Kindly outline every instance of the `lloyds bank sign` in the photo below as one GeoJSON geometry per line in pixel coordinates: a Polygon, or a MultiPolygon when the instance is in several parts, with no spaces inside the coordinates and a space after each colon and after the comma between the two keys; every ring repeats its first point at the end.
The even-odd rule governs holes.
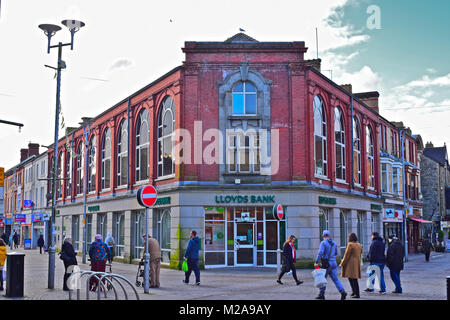
{"type": "Polygon", "coordinates": [[[216,195],[215,198],[216,203],[228,203],[226,204],[233,203],[275,203],[275,195],[216,195]]]}

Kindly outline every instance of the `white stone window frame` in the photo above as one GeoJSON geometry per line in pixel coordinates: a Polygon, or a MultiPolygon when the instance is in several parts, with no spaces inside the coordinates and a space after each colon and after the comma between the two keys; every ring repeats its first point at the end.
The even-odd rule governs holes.
{"type": "MultiPolygon", "coordinates": [[[[243,112],[242,114],[236,113],[234,113],[234,106],[232,106],[233,114],[233,115],[240,116],[256,116],[258,113],[257,93],[257,89],[256,85],[251,82],[247,80],[248,81],[240,81],[235,84],[234,85],[232,91],[232,96],[237,95],[242,95],[243,97],[243,112]],[[256,108],[255,113],[247,113],[246,110],[246,95],[250,95],[255,96],[256,104],[256,108]],[[248,83],[249,83],[255,88],[255,92],[246,91],[247,82],[248,83]],[[241,91],[235,91],[235,89],[239,83],[242,83],[243,90],[241,91]]],[[[232,101],[234,100],[233,98],[232,101]]]]}
{"type": "Polygon", "coordinates": [[[149,125],[149,114],[147,109],[143,108],[139,113],[137,122],[136,127],[136,132],[135,139],[136,143],[135,152],[135,176],[136,184],[139,184],[143,182],[148,180],[149,172],[149,134],[150,130],[149,125]],[[147,178],[141,179],[141,172],[142,166],[141,161],[141,152],[147,147],[147,178]],[[141,129],[143,124],[147,125],[147,134],[148,138],[146,143],[141,143],[142,139],[141,138],[141,129]],[[143,116],[146,115],[146,117],[143,116]],[[138,143],[139,140],[139,145],[138,143]]]}
{"type": "Polygon", "coordinates": [[[101,190],[103,191],[107,191],[111,189],[111,155],[112,151],[111,138],[111,130],[108,126],[104,131],[102,140],[101,159],[101,190]],[[109,170],[105,170],[106,164],[109,160],[109,170]],[[109,143],[109,154],[110,155],[106,154],[107,150],[107,143],[109,143]],[[109,185],[107,187],[106,185],[107,177],[109,181],[109,185]]]}
{"type": "Polygon", "coordinates": [[[393,194],[398,196],[402,196],[403,189],[402,184],[402,167],[401,163],[395,163],[395,161],[392,165],[392,181],[392,192],[393,194]],[[394,172],[397,171],[396,179],[397,181],[397,190],[394,189],[394,182],[395,176],[394,172]]]}
{"type": "Polygon", "coordinates": [[[360,123],[357,117],[355,115],[353,118],[353,138],[352,145],[353,161],[354,169],[356,166],[356,178],[355,175],[355,171],[353,168],[353,181],[356,186],[361,187],[361,128],[360,123]],[[356,158],[355,156],[356,153],[356,158]]]}
{"type": "MultiPolygon", "coordinates": [[[[128,173],[123,173],[121,170],[122,159],[126,156],[127,160],[127,168],[128,166],[128,124],[127,119],[123,119],[120,124],[118,133],[117,138],[117,173],[117,186],[123,186],[127,184],[127,182],[121,184],[122,176],[123,175],[128,173]],[[126,140],[126,148],[122,148],[123,144],[124,136],[126,140]]],[[[128,177],[127,175],[127,179],[128,181],[128,177]]]]}
{"type": "Polygon", "coordinates": [[[171,96],[166,96],[161,104],[158,116],[158,123],[157,154],[157,167],[158,179],[160,180],[169,178],[173,178],[175,175],[175,154],[174,150],[175,146],[175,108],[176,108],[174,100],[171,96]],[[159,152],[164,151],[164,141],[170,138],[171,140],[171,144],[172,146],[171,151],[172,165],[172,169],[170,173],[166,173],[164,167],[164,159],[159,152]],[[163,134],[160,136],[159,132],[163,133],[164,119],[167,112],[170,112],[172,120],[172,131],[168,134],[163,134]],[[170,103],[166,102],[170,100],[170,103]]]}
{"type": "Polygon", "coordinates": [[[323,100],[320,95],[316,95],[313,99],[314,128],[314,169],[315,177],[324,179],[323,178],[327,179],[328,172],[327,143],[327,125],[326,112],[323,100]],[[321,140],[322,158],[321,165],[322,172],[318,172],[317,162],[316,157],[316,136],[321,140]],[[320,131],[320,135],[315,125],[316,123],[316,118],[319,114],[320,118],[321,126],[320,131]],[[316,104],[316,98],[318,98],[320,102],[320,106],[316,104]]]}
{"type": "Polygon", "coordinates": [[[84,173],[83,175],[84,167],[84,161],[83,157],[84,149],[83,143],[81,142],[78,147],[77,151],[76,162],[76,191],[76,195],[78,195],[83,194],[84,190],[83,181],[84,183],[84,173]]]}
{"type": "Polygon", "coordinates": [[[89,141],[89,143],[87,149],[88,154],[87,155],[87,171],[88,169],[87,176],[87,191],[90,195],[91,194],[95,193],[96,189],[97,174],[96,169],[96,162],[97,164],[96,157],[97,139],[96,135],[92,135],[89,141]],[[95,175],[94,180],[94,184],[92,184],[92,178],[90,178],[94,175],[95,175]]]}
{"type": "Polygon", "coordinates": [[[374,148],[373,131],[371,127],[370,126],[366,126],[366,150],[367,162],[368,166],[370,163],[370,172],[367,172],[367,185],[368,189],[373,190],[375,189],[375,178],[374,157],[374,148]]]}
{"type": "Polygon", "coordinates": [[[227,168],[228,172],[233,173],[260,173],[260,147],[259,136],[258,132],[252,130],[248,132],[244,132],[241,130],[234,131],[230,130],[227,130],[227,168]],[[249,165],[249,170],[241,170],[241,154],[243,151],[248,150],[249,155],[248,159],[249,159],[248,167],[249,165]],[[232,163],[230,161],[232,158],[234,161],[235,170],[232,170],[231,167],[232,163]],[[247,147],[245,140],[248,136],[249,142],[247,147]],[[234,140],[234,146],[230,144],[231,140],[234,140]],[[233,153],[233,156],[230,156],[230,153],[233,153]],[[243,146],[242,144],[242,140],[244,140],[243,146]],[[259,169],[255,168],[259,165],[259,169]],[[255,159],[258,158],[258,161],[255,159]]]}
{"type": "Polygon", "coordinates": [[[63,176],[63,165],[65,161],[64,160],[64,153],[65,152],[61,151],[58,156],[57,165],[57,172],[56,191],[57,196],[56,199],[58,200],[62,200],[62,198],[63,184],[61,179],[63,176]]]}
{"type": "MultiPolygon", "coordinates": [[[[338,121],[340,125],[341,129],[339,132],[341,134],[343,142],[338,142],[335,138],[335,159],[337,159],[336,149],[336,145],[340,146],[341,150],[341,162],[342,166],[341,169],[344,179],[340,179],[336,177],[336,182],[345,183],[346,183],[346,176],[347,172],[346,167],[346,150],[345,141],[346,137],[345,130],[345,123],[344,121],[342,109],[340,107],[336,107],[335,110],[335,125],[337,120],[338,121]],[[337,116],[339,116],[339,119],[337,119],[337,116]]],[[[337,164],[338,164],[336,160],[335,161],[335,168],[336,172],[338,171],[337,164]]],[[[334,130],[336,136],[336,124],[334,130]]]]}
{"type": "Polygon", "coordinates": [[[65,180],[66,192],[65,196],[70,199],[72,196],[72,153],[70,149],[66,151],[65,171],[65,178],[69,179],[70,180],[65,180]]]}

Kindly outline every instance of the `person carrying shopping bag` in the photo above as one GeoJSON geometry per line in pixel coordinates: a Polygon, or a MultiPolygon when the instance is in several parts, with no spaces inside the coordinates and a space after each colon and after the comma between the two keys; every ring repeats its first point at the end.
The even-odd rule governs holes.
{"type": "Polygon", "coordinates": [[[190,276],[193,270],[195,275],[196,281],[195,285],[200,285],[200,272],[198,264],[199,256],[200,243],[200,239],[196,236],[197,232],[193,229],[190,235],[190,239],[185,253],[185,259],[187,259],[188,269],[185,273],[185,278],[182,283],[188,284],[190,276]]]}
{"type": "Polygon", "coordinates": [[[4,291],[3,282],[6,279],[3,279],[3,270],[6,258],[6,254],[7,252],[6,248],[6,244],[4,240],[2,239],[0,239],[0,291],[4,291]]]}
{"type": "Polygon", "coordinates": [[[71,274],[67,272],[69,266],[73,265],[77,265],[76,253],[73,247],[71,238],[65,238],[61,248],[60,254],[60,258],[63,262],[65,270],[65,272],[63,278],[63,290],[65,291],[69,291],[69,288],[67,284],[67,281],[71,274]]]}
{"type": "Polygon", "coordinates": [[[290,235],[288,239],[284,244],[282,256],[284,259],[283,266],[280,273],[278,277],[277,283],[282,284],[281,279],[286,272],[292,271],[292,274],[295,281],[297,285],[298,285],[304,282],[297,279],[296,270],[294,263],[296,262],[296,252],[294,244],[296,239],[294,235],[290,235]]]}
{"type": "MultiPolygon", "coordinates": [[[[325,277],[330,276],[341,296],[341,300],[345,300],[347,294],[341,283],[338,278],[337,273],[337,262],[336,264],[337,247],[336,243],[331,239],[331,235],[328,230],[324,230],[322,236],[324,240],[320,244],[319,251],[315,261],[314,267],[318,266],[319,261],[322,261],[322,268],[327,270],[326,271],[325,277]]],[[[319,289],[319,295],[315,298],[321,300],[325,300],[325,294],[326,286],[324,286],[319,289]]]]}
{"type": "Polygon", "coordinates": [[[344,256],[340,264],[341,269],[341,276],[344,278],[348,278],[352,289],[352,293],[351,297],[356,298],[360,298],[360,294],[358,281],[361,277],[361,258],[363,251],[362,246],[358,243],[356,233],[351,233],[348,238],[348,242],[344,256]]]}

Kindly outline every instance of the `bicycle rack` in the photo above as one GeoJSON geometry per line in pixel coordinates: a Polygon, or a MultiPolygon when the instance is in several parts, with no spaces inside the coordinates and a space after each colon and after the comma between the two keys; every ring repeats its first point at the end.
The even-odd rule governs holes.
{"type": "MultiPolygon", "coordinates": [[[[139,296],[137,291],[131,282],[122,275],[103,272],[89,271],[83,270],[79,270],[72,273],[71,277],[73,276],[77,277],[77,283],[76,288],[77,296],[77,300],[80,300],[81,292],[81,278],[87,274],[86,283],[86,300],[89,300],[89,294],[90,290],[89,284],[92,277],[96,278],[97,282],[97,300],[101,300],[101,291],[103,291],[106,299],[107,297],[107,286],[111,286],[115,296],[115,300],[119,299],[116,288],[116,284],[118,283],[122,290],[124,294],[126,300],[128,300],[128,295],[126,291],[125,287],[120,280],[125,281],[133,290],[135,294],[137,300],[140,300],[139,296]],[[105,280],[109,283],[105,286],[102,280],[105,280]],[[79,277],[75,275],[79,273],[79,277]]],[[[69,289],[69,300],[72,300],[72,295],[73,289],[69,289]]]]}

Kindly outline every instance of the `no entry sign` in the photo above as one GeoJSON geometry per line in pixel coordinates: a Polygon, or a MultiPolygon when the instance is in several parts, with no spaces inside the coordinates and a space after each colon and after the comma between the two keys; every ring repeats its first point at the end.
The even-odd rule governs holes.
{"type": "Polygon", "coordinates": [[[280,204],[275,204],[273,208],[273,214],[274,218],[278,220],[282,220],[284,217],[284,210],[282,205],[280,204]]]}
{"type": "Polygon", "coordinates": [[[147,207],[151,207],[156,203],[157,199],[157,192],[155,187],[151,185],[147,185],[140,188],[137,193],[137,197],[138,203],[142,206],[147,207]]]}

